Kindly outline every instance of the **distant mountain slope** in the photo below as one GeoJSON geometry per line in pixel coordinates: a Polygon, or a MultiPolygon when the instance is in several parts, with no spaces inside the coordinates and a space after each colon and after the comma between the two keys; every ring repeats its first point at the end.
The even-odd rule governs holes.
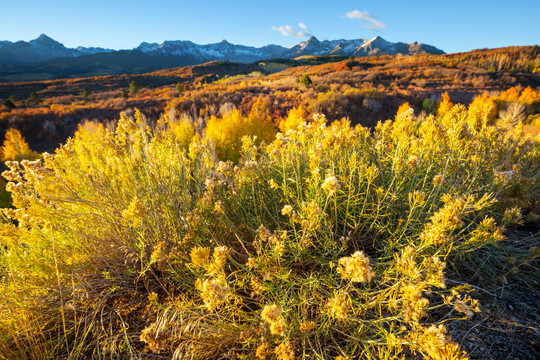
{"type": "Polygon", "coordinates": [[[443,51],[433,46],[416,43],[408,44],[400,42],[396,43],[387,41],[380,37],[370,39],[338,40],[328,40],[320,41],[314,37],[288,48],[277,45],[268,45],[261,48],[232,44],[224,40],[218,43],[201,45],[188,41],[166,41],[160,44],[143,42],[133,50],[114,50],[90,47],[67,48],[62,44],[43,34],[36,39],[28,42],[20,41],[16,42],[0,41],[0,81],[42,80],[66,77],[77,77],[103,75],[141,73],[170,67],[200,64],[216,60],[249,63],[267,59],[278,58],[290,59],[302,56],[313,55],[370,56],[402,54],[407,55],[428,54],[443,54],[443,51]]]}
{"type": "Polygon", "coordinates": [[[128,50],[122,50],[109,53],[100,53],[76,57],[51,59],[46,61],[28,64],[0,64],[0,82],[11,81],[22,81],[45,80],[64,78],[74,78],[96,76],[128,74],[140,74],[157,70],[175,67],[201,64],[200,59],[189,56],[173,56],[169,55],[159,56],[153,56],[145,54],[139,51],[128,50]]]}
{"type": "Polygon", "coordinates": [[[11,64],[30,63],[44,61],[56,58],[66,58],[105,52],[111,52],[114,50],[93,47],[89,48],[79,47],[76,49],[67,48],[62,44],[52,39],[44,34],[37,38],[28,42],[20,41],[14,43],[7,41],[0,41],[0,64],[11,64]]]}
{"type": "Polygon", "coordinates": [[[320,41],[313,36],[307,40],[289,48],[282,47],[277,45],[269,45],[259,48],[232,44],[224,40],[219,43],[203,45],[198,45],[188,41],[166,41],[161,44],[142,43],[137,49],[147,54],[156,55],[190,55],[209,60],[226,60],[244,62],[249,62],[272,58],[292,58],[305,55],[333,55],[356,56],[368,56],[388,54],[393,55],[400,53],[406,55],[413,55],[426,53],[435,54],[444,54],[443,51],[433,46],[416,43],[408,44],[400,42],[396,43],[387,41],[378,36],[372,39],[336,40],[328,40],[320,41]]]}
{"type": "MultiPolygon", "coordinates": [[[[429,45],[415,43],[411,44],[389,42],[380,37],[376,37],[372,39],[338,40],[328,40],[320,41],[313,36],[308,40],[300,43],[290,48],[286,48],[278,45],[269,45],[258,48],[249,46],[232,44],[224,40],[218,43],[202,45],[196,44],[190,41],[165,41],[161,44],[144,42],[134,49],[120,51],[137,51],[154,56],[186,56],[199,58],[201,63],[214,60],[226,60],[242,62],[251,62],[264,59],[281,57],[290,58],[305,55],[324,55],[335,54],[349,56],[370,56],[380,54],[395,54],[399,53],[410,55],[425,53],[444,54],[442,50],[429,45]]],[[[28,42],[20,41],[14,43],[7,41],[0,41],[0,64],[14,64],[39,62],[57,58],[69,58],[102,53],[113,53],[118,51],[100,48],[90,47],[67,48],[62,44],[43,34],[37,38],[28,42]]]]}

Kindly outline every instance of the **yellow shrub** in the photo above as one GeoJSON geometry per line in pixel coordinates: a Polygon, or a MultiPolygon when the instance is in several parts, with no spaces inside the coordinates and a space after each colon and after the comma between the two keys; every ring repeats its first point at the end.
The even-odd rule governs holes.
{"type": "Polygon", "coordinates": [[[269,142],[273,139],[276,133],[273,123],[262,120],[254,113],[247,117],[244,117],[239,110],[234,110],[220,118],[212,116],[207,125],[206,130],[206,138],[214,143],[216,148],[216,152],[219,159],[237,161],[240,159],[241,139],[245,136],[255,136],[257,144],[262,141],[269,142]]]}
{"type": "MultiPolygon", "coordinates": [[[[152,129],[138,111],[133,119],[122,114],[114,132],[98,124],[85,124],[68,142],[42,161],[10,162],[4,175],[16,209],[2,210],[7,219],[0,226],[0,358],[88,359],[102,354],[108,358],[173,357],[195,359],[225,358],[231,354],[244,359],[266,356],[283,359],[396,358],[415,356],[460,359],[465,357],[442,323],[474,315],[478,304],[448,278],[458,272],[479,274],[487,262],[508,265],[508,250],[496,221],[508,212],[518,215],[532,208],[540,198],[540,143],[524,136],[521,128],[502,121],[471,131],[467,108],[456,104],[441,115],[416,119],[410,108],[403,107],[395,120],[382,123],[372,130],[341,121],[328,125],[324,115],[313,116],[313,124],[282,134],[265,146],[246,141],[243,162],[218,162],[210,144],[193,141],[187,150],[180,148],[171,127],[152,129]]],[[[275,129],[256,114],[245,117],[236,110],[220,118],[212,118],[206,133],[222,154],[237,159],[242,135],[256,135],[258,141],[272,139],[275,129]]],[[[502,270],[489,264],[489,274],[502,270]]]]}
{"type": "Polygon", "coordinates": [[[180,119],[175,121],[169,122],[169,126],[172,132],[181,145],[183,147],[187,149],[195,135],[195,130],[191,123],[187,121],[184,117],[180,119]]]}
{"type": "Polygon", "coordinates": [[[482,94],[474,98],[473,102],[469,106],[468,110],[469,124],[473,126],[475,129],[479,129],[481,127],[485,125],[489,125],[493,124],[497,114],[497,107],[493,99],[486,94],[482,94]]]}
{"type": "Polygon", "coordinates": [[[296,130],[300,124],[306,120],[307,114],[306,110],[302,106],[298,106],[290,110],[286,119],[280,122],[279,129],[281,132],[285,132],[291,129],[296,130]]]}
{"type": "Polygon", "coordinates": [[[3,141],[1,156],[1,161],[10,161],[8,160],[20,161],[24,159],[32,160],[38,158],[39,154],[31,149],[21,134],[18,129],[9,129],[6,133],[4,143],[3,141]]]}

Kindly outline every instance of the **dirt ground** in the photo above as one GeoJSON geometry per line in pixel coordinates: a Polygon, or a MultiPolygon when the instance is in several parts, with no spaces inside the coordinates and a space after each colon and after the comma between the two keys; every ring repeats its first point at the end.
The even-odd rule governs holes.
{"type": "Polygon", "coordinates": [[[494,270],[500,275],[487,281],[485,277],[474,276],[468,279],[449,280],[449,285],[468,283],[472,285],[474,290],[470,295],[476,298],[480,301],[481,312],[474,315],[471,319],[463,321],[453,321],[447,324],[453,340],[459,342],[463,350],[467,351],[471,359],[510,359],[515,360],[540,359],[540,260],[537,255],[540,250],[540,223],[507,232],[508,240],[512,248],[521,250],[522,257],[509,256],[506,260],[506,264],[499,264],[499,268],[494,270]]]}

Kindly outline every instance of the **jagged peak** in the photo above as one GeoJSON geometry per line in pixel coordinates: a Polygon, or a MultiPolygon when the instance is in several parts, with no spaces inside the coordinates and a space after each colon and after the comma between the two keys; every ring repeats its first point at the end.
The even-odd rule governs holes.
{"type": "Polygon", "coordinates": [[[42,33],[35,39],[32,41],[41,42],[56,42],[55,40],[46,35],[47,34],[42,33]]]}
{"type": "MultiPolygon", "coordinates": [[[[295,57],[299,55],[319,55],[339,53],[345,55],[370,55],[379,53],[377,49],[391,54],[396,52],[397,46],[401,49],[406,43],[396,43],[390,42],[378,36],[368,40],[364,39],[354,39],[320,40],[314,36],[310,36],[309,38],[289,48],[276,45],[267,45],[259,48],[251,46],[233,44],[225,40],[212,44],[200,45],[187,40],[167,40],[160,44],[143,42],[133,50],[156,55],[191,55],[195,57],[202,57],[206,60],[211,59],[221,60],[225,59],[242,61],[279,57],[295,57]]],[[[44,33],[37,38],[30,41],[30,47],[23,45],[29,43],[22,41],[16,44],[5,42],[0,43],[2,49],[9,47],[15,49],[19,48],[36,53],[31,56],[21,50],[20,62],[28,62],[30,58],[33,61],[61,56],[79,56],[94,52],[110,52],[115,50],[79,47],[75,49],[67,48],[62,44],[52,39],[44,33]]],[[[422,44],[415,43],[409,44],[409,53],[419,52],[418,48],[422,44]]],[[[434,47],[430,47],[427,52],[441,51],[434,47]]]]}
{"type": "Polygon", "coordinates": [[[385,39],[378,35],[377,36],[367,41],[370,42],[388,42],[385,39]]]}

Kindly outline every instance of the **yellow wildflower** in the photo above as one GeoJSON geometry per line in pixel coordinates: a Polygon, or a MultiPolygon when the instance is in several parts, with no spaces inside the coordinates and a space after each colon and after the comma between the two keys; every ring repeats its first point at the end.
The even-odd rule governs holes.
{"type": "Polygon", "coordinates": [[[198,279],[195,284],[196,288],[201,292],[201,296],[208,310],[212,311],[221,304],[226,301],[227,297],[230,292],[230,289],[225,279],[220,277],[219,279],[205,280],[198,279]]]}
{"type": "Polygon", "coordinates": [[[282,208],[281,213],[282,215],[287,216],[291,215],[293,212],[294,211],[292,206],[290,205],[286,205],[282,208]]]}
{"type": "Polygon", "coordinates": [[[264,359],[271,354],[270,350],[267,344],[262,344],[258,346],[256,350],[256,357],[262,359],[264,359]]]}
{"type": "Polygon", "coordinates": [[[509,225],[520,225],[522,222],[522,218],[521,209],[517,207],[512,207],[514,208],[506,209],[503,216],[503,223],[509,225]]]}
{"type": "Polygon", "coordinates": [[[416,279],[420,278],[421,274],[417,267],[416,262],[414,258],[415,250],[413,246],[408,245],[400,251],[400,255],[394,255],[395,259],[395,263],[396,269],[400,274],[408,278],[412,279],[416,279]]]}
{"type": "Polygon", "coordinates": [[[351,308],[351,304],[349,299],[347,293],[342,291],[334,293],[334,297],[327,302],[326,307],[330,316],[339,319],[346,319],[347,315],[351,308]]]}
{"type": "Polygon", "coordinates": [[[372,268],[369,264],[369,258],[365,255],[363,251],[357,251],[349,257],[344,257],[339,259],[337,271],[341,274],[342,278],[350,280],[353,282],[361,282],[370,281],[373,275],[372,268]]]}
{"type": "Polygon", "coordinates": [[[154,246],[154,249],[151,255],[150,263],[157,263],[158,267],[158,269],[162,269],[164,264],[167,260],[166,253],[166,244],[162,241],[160,242],[154,246]]]}
{"type": "Polygon", "coordinates": [[[197,247],[192,249],[190,255],[193,266],[198,267],[205,267],[208,265],[209,261],[210,252],[210,248],[206,247],[197,247]]]}
{"type": "Polygon", "coordinates": [[[433,177],[433,182],[435,185],[439,185],[443,183],[445,180],[444,176],[440,174],[438,174],[433,177]]]}
{"type": "Polygon", "coordinates": [[[151,351],[158,352],[166,348],[168,344],[171,340],[171,331],[167,327],[162,324],[156,322],[147,327],[148,328],[143,329],[139,338],[140,341],[146,343],[151,351]]]}
{"type": "Polygon", "coordinates": [[[274,304],[270,305],[266,305],[263,309],[261,315],[264,320],[268,322],[274,322],[278,320],[280,316],[280,310],[278,306],[274,304]]]}
{"type": "Polygon", "coordinates": [[[269,323],[271,333],[275,335],[284,336],[286,331],[286,324],[282,316],[281,317],[281,312],[278,306],[274,304],[268,305],[264,307],[261,313],[261,317],[267,322],[269,323]]]}
{"type": "Polygon", "coordinates": [[[260,226],[257,230],[257,232],[261,241],[265,241],[269,239],[269,238],[272,234],[264,225],[260,225],[260,226]]]}
{"type": "Polygon", "coordinates": [[[276,355],[278,360],[294,360],[294,351],[289,341],[287,340],[286,340],[278,346],[275,350],[276,355]]]}
{"type": "Polygon", "coordinates": [[[285,321],[280,317],[277,321],[273,322],[270,323],[270,330],[273,335],[285,336],[286,326],[285,321]]]}
{"type": "Polygon", "coordinates": [[[410,320],[416,323],[425,315],[424,308],[428,306],[429,302],[427,298],[422,297],[422,293],[424,289],[423,285],[417,285],[409,284],[401,287],[401,296],[403,300],[404,306],[403,311],[403,315],[405,322],[410,320]]]}
{"type": "Polygon", "coordinates": [[[313,330],[316,326],[316,323],[313,321],[309,321],[305,322],[302,322],[300,325],[300,331],[303,332],[309,332],[313,330]]]}
{"type": "Polygon", "coordinates": [[[459,345],[451,340],[447,334],[447,331],[444,325],[434,326],[436,325],[432,325],[428,328],[422,328],[421,332],[414,334],[417,338],[412,340],[419,344],[420,349],[428,355],[430,359],[438,360],[453,359],[458,360],[463,359],[468,359],[467,355],[459,349],[459,345]]]}
{"type": "Polygon", "coordinates": [[[445,263],[441,262],[437,256],[431,256],[433,257],[428,257],[423,260],[422,264],[424,269],[425,275],[425,281],[430,284],[434,286],[444,288],[445,286],[445,279],[444,275],[445,263]]]}
{"type": "Polygon", "coordinates": [[[219,276],[223,272],[223,268],[226,262],[229,251],[228,247],[220,246],[214,249],[213,260],[208,266],[208,272],[215,276],[219,276]]]}
{"type": "Polygon", "coordinates": [[[251,294],[251,296],[263,294],[261,293],[264,291],[264,287],[262,283],[257,280],[256,278],[252,277],[250,283],[253,290],[253,291],[251,294]]]}
{"type": "Polygon", "coordinates": [[[323,189],[331,194],[335,193],[336,191],[340,189],[340,185],[337,178],[332,174],[328,174],[326,178],[323,182],[321,186],[322,188],[323,189]]]}
{"type": "Polygon", "coordinates": [[[247,263],[248,267],[252,268],[256,266],[256,262],[254,258],[253,257],[249,257],[247,263]]]}
{"type": "Polygon", "coordinates": [[[419,166],[420,162],[419,157],[415,155],[410,155],[407,161],[407,166],[410,168],[415,168],[419,166]]]}
{"type": "Polygon", "coordinates": [[[219,213],[224,213],[224,203],[220,200],[219,200],[214,203],[214,210],[219,213]]]}
{"type": "Polygon", "coordinates": [[[279,185],[272,179],[271,178],[268,182],[271,189],[275,189],[279,188],[279,185]]]}

